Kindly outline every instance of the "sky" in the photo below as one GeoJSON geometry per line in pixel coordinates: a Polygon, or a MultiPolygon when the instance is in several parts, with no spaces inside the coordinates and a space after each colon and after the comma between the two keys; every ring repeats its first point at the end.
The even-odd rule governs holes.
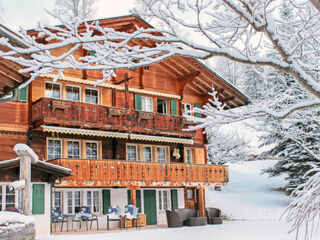
{"type": "MultiPolygon", "coordinates": [[[[36,27],[38,21],[48,24],[57,24],[58,22],[45,11],[47,10],[51,11],[53,9],[55,0],[0,0],[0,5],[2,9],[2,16],[1,23],[10,28],[14,30],[18,30],[20,26],[26,29],[31,29],[36,27]]],[[[133,8],[136,0],[99,0],[97,5],[98,11],[95,19],[112,17],[126,15],[130,14],[129,9],[133,8]]]]}

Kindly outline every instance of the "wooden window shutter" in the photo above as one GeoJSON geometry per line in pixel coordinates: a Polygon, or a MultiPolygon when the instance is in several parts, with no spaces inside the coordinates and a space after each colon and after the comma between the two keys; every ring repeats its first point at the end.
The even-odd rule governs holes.
{"type": "Polygon", "coordinates": [[[178,195],[177,190],[171,190],[171,210],[178,209],[178,195]]]}
{"type": "MultiPolygon", "coordinates": [[[[194,103],[194,107],[201,108],[201,104],[197,103],[194,103]]],[[[194,116],[197,117],[201,118],[201,114],[199,113],[195,113],[194,116]]]]}
{"type": "Polygon", "coordinates": [[[18,101],[23,102],[27,102],[28,100],[28,86],[25,87],[20,89],[18,89],[18,101]]]}
{"type": "Polygon", "coordinates": [[[127,190],[127,201],[128,205],[131,205],[131,190],[127,190]]]}
{"type": "Polygon", "coordinates": [[[138,209],[138,213],[141,213],[142,212],[141,201],[141,190],[136,190],[136,200],[137,206],[136,207],[140,208],[138,209]]]}
{"type": "Polygon", "coordinates": [[[141,95],[140,94],[136,94],[134,95],[135,103],[135,109],[138,110],[142,110],[142,104],[141,95]]]}
{"type": "Polygon", "coordinates": [[[171,115],[177,115],[177,101],[175,99],[171,99],[170,102],[171,111],[171,115]]]}
{"type": "Polygon", "coordinates": [[[45,198],[45,188],[44,184],[33,184],[32,189],[32,213],[35,214],[44,214],[45,198]]]}
{"type": "Polygon", "coordinates": [[[103,212],[104,216],[106,214],[108,214],[108,209],[111,204],[110,194],[110,190],[102,190],[102,196],[103,208],[103,212]]]}

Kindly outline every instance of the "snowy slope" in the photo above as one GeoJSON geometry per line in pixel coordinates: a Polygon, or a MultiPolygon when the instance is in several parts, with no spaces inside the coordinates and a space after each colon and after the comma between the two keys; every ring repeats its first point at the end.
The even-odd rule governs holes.
{"type": "Polygon", "coordinates": [[[230,181],[226,187],[222,187],[222,191],[216,191],[211,188],[208,189],[207,194],[207,200],[206,205],[219,208],[222,210],[223,214],[228,216],[229,218],[242,220],[253,219],[259,220],[266,219],[279,219],[287,204],[288,196],[281,192],[275,191],[273,190],[284,185],[283,177],[275,177],[269,178],[267,174],[261,174],[261,170],[269,167],[276,163],[274,161],[268,160],[266,161],[253,161],[233,164],[229,165],[229,181],[230,181]]]}

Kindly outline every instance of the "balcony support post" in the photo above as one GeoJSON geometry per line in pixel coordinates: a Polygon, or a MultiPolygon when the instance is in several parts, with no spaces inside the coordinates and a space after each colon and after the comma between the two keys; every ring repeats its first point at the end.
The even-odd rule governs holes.
{"type": "Polygon", "coordinates": [[[129,189],[131,193],[131,203],[129,204],[136,206],[137,203],[136,198],[136,190],[140,188],[137,186],[130,186],[129,189]]]}
{"type": "Polygon", "coordinates": [[[197,188],[198,192],[198,204],[199,216],[201,217],[205,217],[205,187],[199,187],[197,188]]]}

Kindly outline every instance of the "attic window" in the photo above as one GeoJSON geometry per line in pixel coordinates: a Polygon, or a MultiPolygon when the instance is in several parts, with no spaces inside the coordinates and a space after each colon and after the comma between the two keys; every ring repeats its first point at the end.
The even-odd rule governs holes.
{"type": "Polygon", "coordinates": [[[96,51],[92,50],[89,51],[89,56],[96,56],[96,51]]]}
{"type": "MultiPolygon", "coordinates": [[[[137,67],[131,67],[130,70],[132,71],[136,71],[137,69],[137,67]]],[[[132,61],[133,63],[137,63],[139,61],[137,59],[133,59],[132,61]]]]}
{"type": "Polygon", "coordinates": [[[148,66],[144,66],[144,70],[149,70],[151,68],[148,66]]]}

